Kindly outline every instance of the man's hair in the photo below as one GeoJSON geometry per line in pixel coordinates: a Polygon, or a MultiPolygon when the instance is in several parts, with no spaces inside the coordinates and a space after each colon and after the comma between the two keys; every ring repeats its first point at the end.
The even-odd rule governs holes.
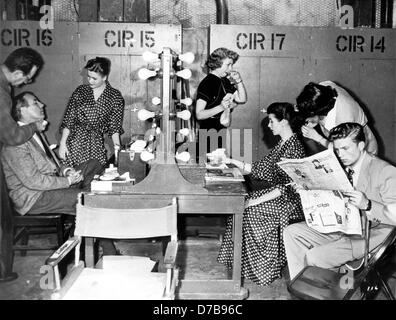
{"type": "Polygon", "coordinates": [[[331,130],[329,134],[329,141],[333,142],[334,140],[341,139],[349,137],[355,142],[357,143],[361,142],[365,142],[365,134],[363,128],[363,126],[357,123],[349,122],[345,123],[343,123],[337,126],[332,129],[331,130]]]}
{"type": "Polygon", "coordinates": [[[223,47],[222,47],[215,49],[210,55],[205,64],[208,68],[210,70],[214,70],[221,67],[223,62],[226,58],[229,58],[233,60],[233,64],[236,63],[239,57],[238,53],[223,47]]]}
{"type": "Polygon", "coordinates": [[[11,115],[15,121],[19,121],[21,118],[21,108],[26,107],[28,106],[28,102],[26,99],[26,95],[30,94],[32,96],[37,98],[36,95],[29,91],[25,91],[21,93],[14,97],[13,101],[13,105],[11,111],[11,115]]]}
{"type": "Polygon", "coordinates": [[[9,54],[4,62],[4,64],[11,73],[17,70],[22,71],[26,76],[32,69],[35,65],[39,70],[43,66],[44,62],[42,56],[38,52],[31,48],[26,47],[22,47],[15,50],[9,54]]]}
{"type": "Polygon", "coordinates": [[[107,76],[108,76],[110,72],[111,62],[110,60],[104,57],[97,57],[89,60],[84,68],[88,70],[89,71],[99,73],[102,77],[107,76]]]}

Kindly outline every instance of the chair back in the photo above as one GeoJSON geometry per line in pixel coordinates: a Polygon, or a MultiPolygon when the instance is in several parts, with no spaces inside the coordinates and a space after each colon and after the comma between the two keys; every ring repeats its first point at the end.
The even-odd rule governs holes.
{"type": "Polygon", "coordinates": [[[83,205],[80,196],[76,209],[76,222],[75,235],[85,237],[93,237],[117,239],[131,239],[170,236],[172,240],[177,240],[177,202],[175,197],[171,199],[160,199],[150,202],[151,208],[110,208],[92,207],[83,205]]]}

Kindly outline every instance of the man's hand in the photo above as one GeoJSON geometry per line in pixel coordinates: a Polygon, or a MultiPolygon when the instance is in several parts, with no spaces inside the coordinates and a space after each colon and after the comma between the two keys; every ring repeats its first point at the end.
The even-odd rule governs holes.
{"type": "Polygon", "coordinates": [[[357,190],[352,190],[354,191],[342,191],[342,194],[348,198],[348,202],[350,203],[359,209],[361,209],[363,210],[367,208],[368,204],[368,199],[364,193],[357,190]]]}
{"type": "Polygon", "coordinates": [[[76,184],[82,181],[83,179],[83,175],[81,174],[81,170],[77,171],[74,170],[74,169],[67,171],[67,176],[70,185],[76,184]]]}

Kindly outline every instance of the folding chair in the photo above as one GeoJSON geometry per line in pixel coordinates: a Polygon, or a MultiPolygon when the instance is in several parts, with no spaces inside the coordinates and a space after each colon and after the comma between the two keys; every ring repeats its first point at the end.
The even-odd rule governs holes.
{"type": "Polygon", "coordinates": [[[130,299],[137,300],[174,299],[178,276],[178,270],[175,265],[176,256],[178,247],[177,232],[177,207],[176,198],[159,200],[154,198],[149,208],[137,208],[129,209],[88,207],[82,204],[80,195],[76,212],[76,222],[75,237],[67,241],[47,260],[47,264],[53,267],[55,278],[56,289],[52,297],[53,299],[94,300],[130,299]],[[146,257],[120,256],[103,256],[93,269],[84,267],[84,262],[79,261],[81,241],[83,237],[88,237],[118,239],[136,239],[158,237],[170,236],[171,240],[167,245],[164,262],[167,273],[152,272],[155,262],[146,257]],[[61,283],[58,267],[59,262],[75,247],[75,260],[73,266],[61,283]]]}
{"type": "Polygon", "coordinates": [[[395,299],[392,293],[379,271],[379,266],[386,257],[389,250],[394,249],[394,245],[396,240],[396,227],[388,226],[391,230],[385,240],[373,251],[369,254],[369,221],[363,212],[364,222],[365,252],[362,260],[356,260],[346,265],[346,269],[350,270],[346,273],[341,273],[331,270],[313,266],[307,266],[292,280],[287,287],[290,293],[295,297],[306,300],[334,300],[365,299],[370,298],[374,290],[382,289],[388,299],[393,300],[395,299]],[[360,297],[356,293],[360,289],[360,297]]]}

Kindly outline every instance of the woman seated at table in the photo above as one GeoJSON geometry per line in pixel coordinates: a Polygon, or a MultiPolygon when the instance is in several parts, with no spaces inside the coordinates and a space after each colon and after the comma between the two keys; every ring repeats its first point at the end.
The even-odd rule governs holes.
{"type": "MultiPolygon", "coordinates": [[[[227,158],[226,163],[234,164],[245,174],[251,173],[254,178],[268,181],[268,188],[252,191],[247,197],[243,216],[242,267],[242,275],[259,285],[267,285],[281,276],[281,270],[286,264],[286,258],[282,235],[284,229],[289,223],[303,220],[303,214],[299,196],[288,183],[292,182],[288,176],[276,163],[285,158],[303,158],[305,154],[303,146],[296,133],[302,127],[292,104],[281,102],[270,104],[266,112],[269,118],[269,126],[273,134],[281,138],[277,145],[262,159],[251,164],[227,158]]],[[[225,264],[228,268],[232,267],[233,257],[232,218],[229,218],[224,238],[218,258],[219,262],[225,264]]]]}

